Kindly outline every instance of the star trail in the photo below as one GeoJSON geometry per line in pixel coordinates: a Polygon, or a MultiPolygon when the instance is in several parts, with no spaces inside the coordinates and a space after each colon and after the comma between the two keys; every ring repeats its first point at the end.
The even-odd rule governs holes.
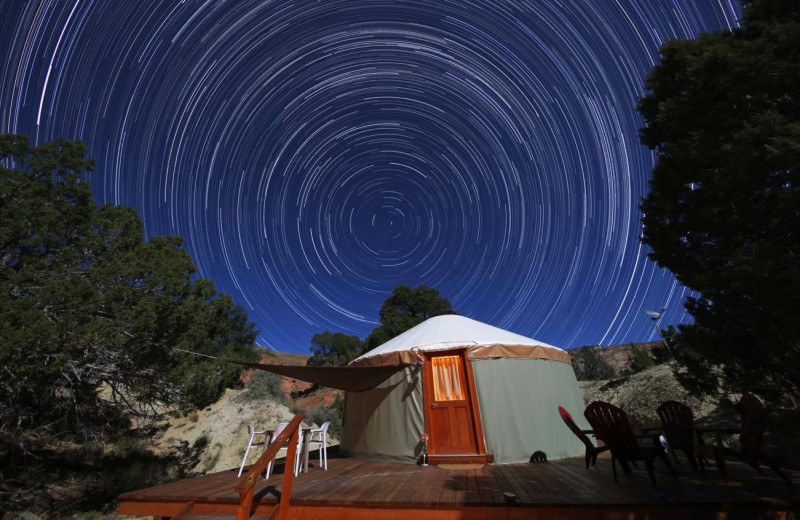
{"type": "Polygon", "coordinates": [[[42,0],[34,2],[0,1],[0,133],[27,133],[34,144],[62,137],[84,140],[98,163],[89,177],[99,202],[132,205],[144,219],[146,234],[181,234],[202,276],[211,278],[247,310],[260,331],[258,344],[286,351],[306,352],[312,334],[326,330],[366,336],[377,323],[379,306],[397,284],[436,286],[461,314],[563,347],[653,340],[656,334],[643,310],[667,306],[663,324],[686,321],[682,303],[688,291],[652,262],[638,239],[641,232],[639,201],[645,192],[655,156],[637,140],[642,121],[634,109],[646,74],[658,59],[658,47],[669,38],[693,38],[701,32],[735,27],[741,7],[731,0],[563,0],[558,2],[329,0],[316,2],[42,0]]]}

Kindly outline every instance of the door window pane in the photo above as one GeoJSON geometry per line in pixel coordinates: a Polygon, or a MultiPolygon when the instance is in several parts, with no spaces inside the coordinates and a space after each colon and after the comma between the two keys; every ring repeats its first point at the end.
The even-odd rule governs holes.
{"type": "Polygon", "coordinates": [[[464,393],[461,387],[460,368],[460,356],[456,355],[454,356],[439,356],[431,358],[433,371],[434,393],[434,401],[443,401],[464,400],[464,393]]]}

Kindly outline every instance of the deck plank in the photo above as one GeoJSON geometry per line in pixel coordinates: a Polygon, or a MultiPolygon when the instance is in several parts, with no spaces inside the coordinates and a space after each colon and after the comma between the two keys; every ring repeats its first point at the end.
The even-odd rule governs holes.
{"type": "Polygon", "coordinates": [[[420,468],[415,465],[404,465],[400,468],[396,468],[393,478],[394,482],[394,488],[384,494],[376,493],[370,501],[370,505],[378,505],[386,503],[395,505],[407,502],[407,500],[404,496],[407,489],[412,488],[424,475],[420,468]]]}
{"type": "Polygon", "coordinates": [[[523,487],[530,488],[534,486],[541,491],[548,501],[555,503],[596,503],[602,498],[603,494],[598,488],[597,483],[589,481],[586,486],[580,484],[585,479],[578,479],[575,474],[569,471],[571,469],[569,464],[559,465],[558,471],[554,471],[554,467],[547,463],[542,463],[518,472],[518,479],[523,487]]]}
{"type": "Polygon", "coordinates": [[[481,490],[478,485],[476,473],[479,470],[473,469],[467,471],[466,478],[466,484],[467,486],[465,500],[467,504],[480,504],[488,502],[490,500],[490,496],[486,496],[482,495],[481,490]]]}
{"type": "Polygon", "coordinates": [[[457,470],[445,469],[446,478],[442,487],[442,491],[439,495],[439,506],[451,506],[455,504],[460,504],[459,487],[463,488],[463,483],[460,482],[463,472],[457,470]]]}
{"type": "Polygon", "coordinates": [[[527,504],[542,503],[553,503],[553,501],[546,497],[538,487],[534,486],[526,489],[519,485],[519,484],[514,476],[515,470],[509,466],[501,466],[499,465],[492,468],[501,486],[503,492],[510,492],[516,495],[519,503],[527,504]]]}
{"type": "Polygon", "coordinates": [[[381,496],[383,493],[390,494],[396,489],[397,483],[397,472],[402,470],[403,466],[396,468],[392,464],[386,463],[380,463],[373,466],[373,469],[363,481],[356,493],[349,501],[354,505],[359,506],[368,506],[373,499],[377,496],[381,496]]]}
{"type": "Polygon", "coordinates": [[[435,472],[435,477],[432,481],[429,489],[424,498],[421,498],[420,503],[429,506],[438,506],[441,494],[441,492],[447,478],[447,471],[436,466],[433,466],[429,468],[435,472]]]}
{"type": "Polygon", "coordinates": [[[547,468],[547,477],[543,479],[541,485],[548,488],[550,493],[560,495],[565,502],[608,503],[611,498],[619,495],[619,491],[609,493],[606,488],[609,480],[613,483],[611,475],[604,475],[598,471],[586,469],[584,465],[565,464],[555,468],[547,468]],[[569,494],[565,497],[563,492],[559,493],[559,490],[569,490],[569,494]]]}
{"type": "Polygon", "coordinates": [[[407,486],[400,490],[396,496],[396,502],[401,505],[410,505],[424,503],[431,487],[438,477],[437,468],[430,466],[426,467],[414,466],[417,470],[413,474],[413,482],[409,483],[407,486]]]}
{"type": "Polygon", "coordinates": [[[461,472],[441,468],[437,468],[444,473],[445,477],[440,488],[440,492],[438,500],[438,506],[452,506],[455,502],[456,492],[458,485],[457,479],[461,472]]]}
{"type": "Polygon", "coordinates": [[[357,486],[359,473],[370,464],[366,461],[354,460],[348,460],[349,464],[345,465],[338,465],[334,468],[329,460],[328,478],[322,481],[317,481],[315,486],[306,486],[299,478],[297,484],[293,490],[293,500],[298,501],[302,500],[317,504],[348,504],[349,496],[357,486]]]}
{"type": "Polygon", "coordinates": [[[500,504],[504,503],[504,498],[501,490],[494,473],[489,465],[484,465],[481,469],[476,471],[476,475],[478,480],[478,484],[480,489],[483,503],[488,504],[500,504]]]}

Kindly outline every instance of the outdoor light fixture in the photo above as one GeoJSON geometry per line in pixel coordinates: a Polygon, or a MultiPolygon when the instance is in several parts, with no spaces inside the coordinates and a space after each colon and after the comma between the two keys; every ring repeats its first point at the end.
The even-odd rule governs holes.
{"type": "Polygon", "coordinates": [[[662,318],[666,308],[662,306],[660,309],[660,312],[657,312],[649,310],[644,310],[645,314],[647,314],[651,319],[654,327],[660,336],[663,343],[669,352],[672,353],[672,352],[661,330],[658,326],[658,322],[662,318]]]}
{"type": "Polygon", "coordinates": [[[645,310],[644,312],[654,320],[658,320],[661,318],[665,308],[662,307],[661,312],[657,312],[649,310],[645,310]]]}

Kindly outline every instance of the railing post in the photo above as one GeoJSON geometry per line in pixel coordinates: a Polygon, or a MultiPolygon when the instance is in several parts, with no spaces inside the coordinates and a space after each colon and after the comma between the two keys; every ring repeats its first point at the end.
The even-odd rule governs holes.
{"type": "Polygon", "coordinates": [[[289,441],[284,471],[278,515],[278,520],[286,520],[288,517],[289,506],[295,469],[295,461],[299,436],[301,427],[299,425],[294,431],[289,441]]]}
{"type": "Polygon", "coordinates": [[[239,506],[237,511],[236,520],[247,520],[250,518],[252,510],[252,504],[254,492],[254,486],[249,486],[245,492],[240,494],[240,501],[239,506]]]}
{"type": "Polygon", "coordinates": [[[287,518],[292,485],[294,474],[294,460],[296,456],[298,440],[302,421],[306,416],[298,413],[287,426],[273,441],[257,461],[241,479],[234,489],[240,496],[239,507],[237,511],[236,520],[248,520],[253,512],[253,501],[255,485],[258,477],[266,468],[268,464],[275,456],[284,443],[288,441],[288,447],[281,496],[277,509],[273,511],[273,518],[278,512],[278,518],[287,518]]]}

